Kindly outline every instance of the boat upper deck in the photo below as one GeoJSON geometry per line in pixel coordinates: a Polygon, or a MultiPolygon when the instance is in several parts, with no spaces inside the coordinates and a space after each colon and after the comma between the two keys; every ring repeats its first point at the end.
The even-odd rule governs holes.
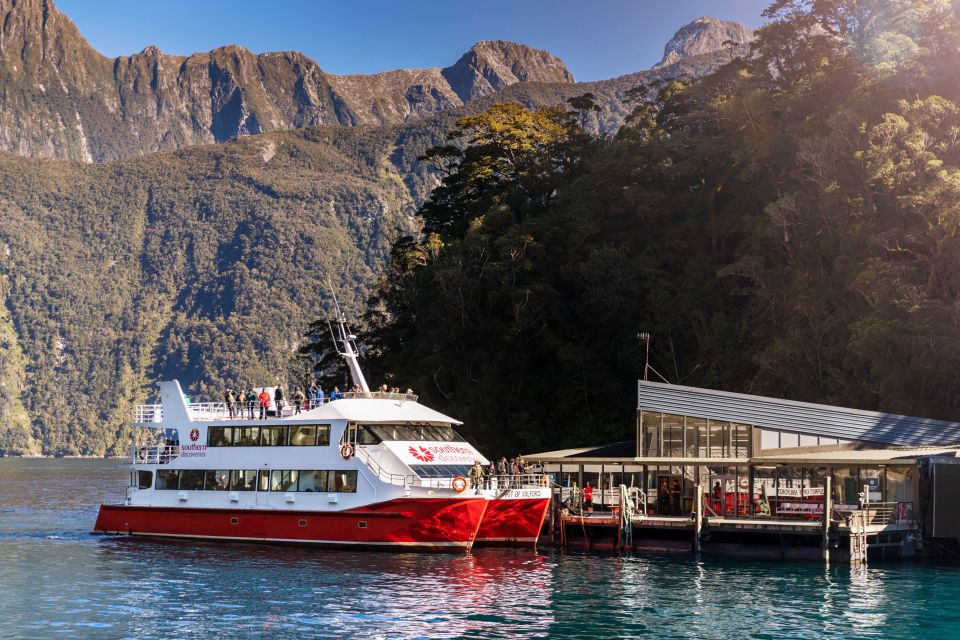
{"type": "MultiPolygon", "coordinates": [[[[259,414],[259,406],[257,402],[240,401],[234,402],[232,407],[223,401],[220,402],[187,402],[186,406],[191,422],[236,421],[249,420],[259,414]]],[[[334,399],[329,398],[304,400],[298,412],[296,404],[288,405],[280,409],[280,415],[276,414],[275,407],[270,410],[270,419],[293,417],[340,400],[389,400],[399,402],[417,402],[418,394],[372,391],[370,392],[352,392],[342,393],[340,398],[334,399]]],[[[134,407],[133,423],[144,427],[164,422],[163,404],[141,404],[134,407]]]]}

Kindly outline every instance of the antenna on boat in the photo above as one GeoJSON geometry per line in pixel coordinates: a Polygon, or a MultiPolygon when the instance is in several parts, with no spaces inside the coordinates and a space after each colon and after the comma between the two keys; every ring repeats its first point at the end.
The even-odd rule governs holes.
{"type": "Polygon", "coordinates": [[[355,341],[356,337],[349,330],[344,313],[341,308],[331,283],[327,281],[335,307],[337,332],[335,336],[332,324],[328,320],[328,325],[330,329],[332,338],[340,356],[346,360],[351,376],[354,385],[358,387],[365,393],[369,393],[369,388],[358,363],[358,352],[355,341]],[[342,345],[343,351],[339,349],[338,343],[342,345]]]}

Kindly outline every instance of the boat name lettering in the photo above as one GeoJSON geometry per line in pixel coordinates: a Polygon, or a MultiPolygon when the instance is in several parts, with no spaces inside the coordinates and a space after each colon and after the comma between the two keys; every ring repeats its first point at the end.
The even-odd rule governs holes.
{"type": "Polygon", "coordinates": [[[206,453],[207,445],[203,444],[188,444],[180,447],[180,457],[205,457],[206,453]]]}

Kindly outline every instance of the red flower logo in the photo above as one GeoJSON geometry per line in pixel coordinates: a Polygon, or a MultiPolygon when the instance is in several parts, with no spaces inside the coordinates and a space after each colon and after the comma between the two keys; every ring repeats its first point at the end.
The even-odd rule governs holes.
{"type": "Polygon", "coordinates": [[[189,435],[190,439],[195,442],[199,439],[200,434],[198,428],[193,428],[195,429],[192,429],[189,435]]]}
{"type": "Polygon", "coordinates": [[[408,449],[410,454],[415,458],[423,462],[431,462],[434,460],[434,456],[432,452],[427,449],[423,447],[418,447],[410,446],[408,449]]]}

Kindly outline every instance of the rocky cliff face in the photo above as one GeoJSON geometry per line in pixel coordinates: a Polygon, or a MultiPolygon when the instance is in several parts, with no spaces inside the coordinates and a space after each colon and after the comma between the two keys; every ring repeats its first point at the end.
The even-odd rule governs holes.
{"type": "Polygon", "coordinates": [[[701,17],[679,29],[665,47],[663,59],[655,67],[665,67],[685,59],[721,51],[729,48],[736,49],[748,44],[753,38],[753,31],[736,22],[725,21],[709,17],[701,17]]]}
{"type": "Polygon", "coordinates": [[[315,62],[295,51],[256,55],[240,46],[229,46],[187,57],[167,55],[152,46],[139,53],[111,60],[97,53],[50,0],[0,0],[0,148],[23,155],[96,162],[205,143],[222,142],[239,136],[323,124],[391,124],[458,106],[520,81],[573,82],[573,77],[562,62],[545,52],[508,42],[480,42],[449,69],[401,70],[368,76],[338,76],[324,73],[315,62]]]}

